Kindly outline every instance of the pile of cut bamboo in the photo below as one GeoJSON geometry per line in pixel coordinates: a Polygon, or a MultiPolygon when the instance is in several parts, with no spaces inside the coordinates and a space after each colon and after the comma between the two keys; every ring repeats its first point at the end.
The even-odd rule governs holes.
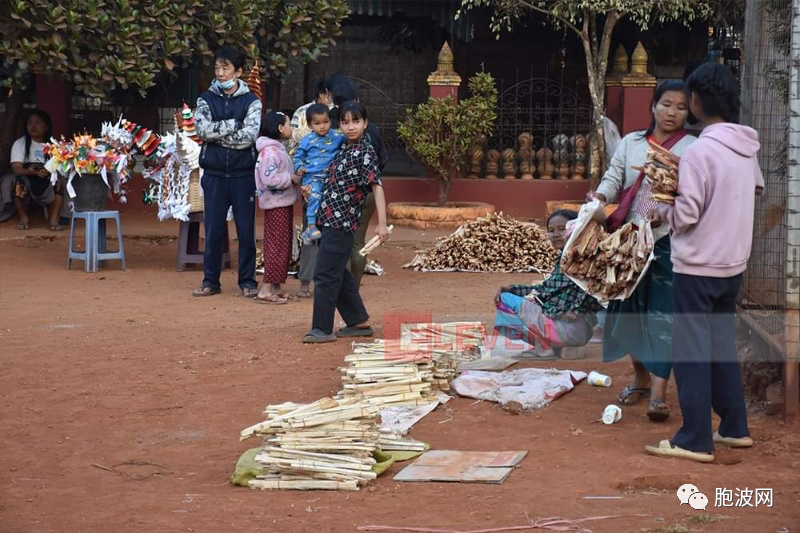
{"type": "Polygon", "coordinates": [[[462,363],[475,361],[481,357],[480,348],[483,344],[486,333],[484,325],[480,322],[452,322],[450,323],[421,323],[404,326],[401,337],[403,346],[408,348],[431,353],[434,369],[434,384],[437,389],[443,391],[450,391],[450,382],[456,377],[458,366],[462,363]]]}
{"type": "Polygon", "coordinates": [[[267,473],[250,483],[252,488],[309,490],[316,489],[354,490],[377,477],[371,467],[376,463],[371,454],[379,447],[379,434],[377,426],[379,407],[369,402],[354,398],[338,399],[324,398],[316,402],[304,405],[289,403],[268,406],[265,410],[266,421],[247,428],[241,432],[241,440],[258,434],[265,438],[264,449],[255,459],[267,473]]]}
{"type": "Polygon", "coordinates": [[[413,406],[430,403],[436,400],[433,388],[434,372],[431,353],[412,349],[403,349],[399,341],[376,340],[370,343],[353,343],[353,353],[345,357],[348,367],[341,368],[343,387],[342,396],[362,398],[379,406],[393,406],[402,405],[413,406]]]}
{"type": "Polygon", "coordinates": [[[507,272],[550,271],[554,266],[559,253],[551,246],[545,231],[533,224],[523,224],[500,213],[495,213],[466,223],[449,236],[438,240],[434,247],[426,251],[418,252],[414,259],[403,267],[417,271],[440,270],[452,270],[486,272],[507,272]]]}

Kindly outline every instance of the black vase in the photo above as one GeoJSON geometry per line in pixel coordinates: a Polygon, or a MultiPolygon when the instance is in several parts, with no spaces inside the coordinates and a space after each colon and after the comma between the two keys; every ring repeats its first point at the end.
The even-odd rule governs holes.
{"type": "Polygon", "coordinates": [[[72,199],[75,211],[102,211],[105,209],[109,195],[109,188],[103,180],[102,176],[98,174],[84,174],[73,177],[72,184],[75,191],[76,197],[72,199]]]}

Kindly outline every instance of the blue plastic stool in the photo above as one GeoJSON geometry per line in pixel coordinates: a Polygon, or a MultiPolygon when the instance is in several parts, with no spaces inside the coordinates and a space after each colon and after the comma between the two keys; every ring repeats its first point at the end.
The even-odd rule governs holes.
{"type": "Polygon", "coordinates": [[[117,259],[121,260],[123,270],[127,269],[124,251],[124,245],[119,211],[74,211],[71,218],[67,264],[67,268],[70,269],[72,260],[84,260],[84,271],[89,272],[97,272],[100,261],[117,259]],[[115,219],[119,247],[118,251],[108,251],[106,219],[115,219]],[[83,219],[85,224],[84,241],[84,252],[74,250],[76,219],[83,219]]]}

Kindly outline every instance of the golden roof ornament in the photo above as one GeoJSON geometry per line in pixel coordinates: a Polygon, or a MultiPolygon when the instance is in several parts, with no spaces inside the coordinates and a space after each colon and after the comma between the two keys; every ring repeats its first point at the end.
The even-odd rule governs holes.
{"type": "Polygon", "coordinates": [[[453,66],[454,60],[454,55],[446,40],[438,56],[438,61],[437,70],[429,75],[427,81],[429,85],[459,86],[461,83],[461,77],[455,71],[453,66]]]}
{"type": "Polygon", "coordinates": [[[619,45],[612,59],[611,69],[607,77],[607,86],[620,86],[623,77],[628,74],[628,55],[625,49],[622,45],[619,45]]]}
{"type": "Polygon", "coordinates": [[[647,69],[648,61],[648,54],[640,41],[634,51],[631,58],[631,66],[630,73],[622,78],[622,86],[649,87],[654,87],[657,83],[655,77],[649,74],[647,69]]]}

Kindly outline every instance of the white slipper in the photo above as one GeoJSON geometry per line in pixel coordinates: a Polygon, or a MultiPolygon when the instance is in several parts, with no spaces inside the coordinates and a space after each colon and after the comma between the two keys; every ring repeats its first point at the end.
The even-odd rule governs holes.
{"type": "Polygon", "coordinates": [[[715,456],[710,453],[695,452],[683,449],[672,444],[668,439],[660,441],[657,447],[648,445],[645,448],[647,453],[661,457],[667,457],[682,458],[705,463],[714,462],[715,456]]]}
{"type": "Polygon", "coordinates": [[[754,442],[751,437],[747,436],[747,437],[736,438],[732,437],[724,437],[719,434],[719,432],[715,432],[713,436],[713,442],[721,444],[728,446],[732,448],[748,448],[753,446],[754,442]]]}

